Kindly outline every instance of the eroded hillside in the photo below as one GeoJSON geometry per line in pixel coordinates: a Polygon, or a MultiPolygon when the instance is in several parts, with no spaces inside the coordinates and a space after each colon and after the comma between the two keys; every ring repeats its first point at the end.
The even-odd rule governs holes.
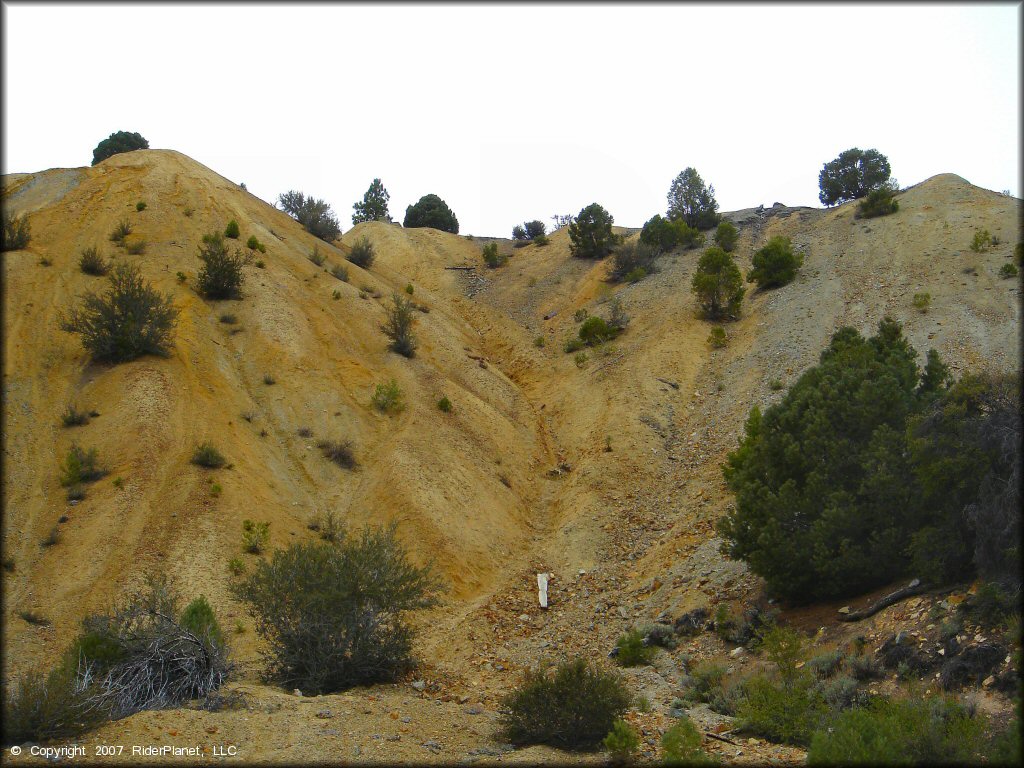
{"type": "MultiPolygon", "coordinates": [[[[773,292],[750,291],[724,349],[712,350],[689,287],[698,252],[680,250],[659,259],[659,271],[632,285],[607,282],[608,263],[572,259],[565,229],[540,248],[497,241],[510,260],[496,271],[482,267],[479,241],[431,230],[368,222],[349,230],[336,248],[317,241],[291,218],[178,152],[151,150],[117,155],[94,167],[4,177],[4,209],[30,217],[33,238],[27,250],[4,253],[4,552],[16,565],[4,578],[4,678],[54,661],[87,613],[103,609],[147,570],[168,571],[186,595],[204,593],[229,625],[246,618],[228,594],[227,560],[240,555],[242,520],[269,520],[272,548],[315,537],[306,527],[313,516],[333,509],[351,526],[397,520],[399,536],[419,561],[433,558],[451,585],[443,605],[422,617],[419,652],[439,706],[416,716],[416,726],[445,733],[447,751],[424,750],[412,737],[375,746],[374,759],[454,759],[463,746],[490,738],[493,718],[462,724],[459,700],[489,708],[528,664],[578,651],[602,659],[623,628],[702,605],[751,596],[758,584],[741,565],[722,559],[712,525],[729,503],[718,468],[752,406],[773,402],[811,364],[842,324],[870,334],[885,313],[899,320],[919,354],[936,347],[956,371],[967,366],[1019,371],[1020,288],[997,274],[1020,238],[1020,201],[974,187],[955,175],[940,175],[900,193],[898,214],[859,222],[851,204],[828,210],[780,207],[727,214],[741,230],[736,259],[745,273],[753,252],[775,234],[789,236],[806,257],[796,282],[773,292]],[[118,261],[132,261],[180,310],[172,355],[113,366],[90,364],[77,338],[59,329],[59,314],[86,290],[102,290],[104,281],[78,270],[79,251],[94,245],[118,261]],[[267,246],[263,268],[248,266],[241,301],[205,302],[194,290],[202,234],[222,230],[230,218],[267,246]],[[578,310],[604,315],[617,296],[632,319],[625,334],[579,361],[561,350],[578,310]],[[380,326],[392,294],[413,285],[420,347],[411,361],[390,352],[380,326]],[[73,442],[96,449],[110,473],[72,507],[58,481],[59,465],[73,442]],[[349,472],[327,461],[315,445],[319,439],[352,439],[359,467],[349,472]],[[407,406],[397,415],[383,415],[369,405],[374,387],[394,378],[407,406]],[[232,467],[211,472],[188,463],[194,447],[205,440],[221,448],[232,467]],[[367,271],[343,261],[351,245],[364,235],[374,243],[378,258],[367,271]],[[132,257],[107,239],[122,219],[134,225],[128,243],[146,240],[145,252],[132,257]],[[68,404],[100,413],[83,427],[63,428],[60,414],[68,404]],[[535,573],[552,572],[551,610],[537,608],[535,573]],[[1002,243],[980,254],[968,250],[974,231],[986,227],[1002,243]],[[29,608],[50,618],[51,627],[32,626],[17,616],[29,608]],[[923,290],[933,296],[929,313],[915,311],[910,297],[923,290]],[[40,546],[54,526],[61,531],[58,545],[40,546]],[[327,270],[347,263],[347,283],[327,270]],[[308,259],[315,246],[327,259],[321,267],[308,259]],[[442,395],[454,404],[448,415],[436,408],[442,395]]],[[[289,719],[291,737],[267,736],[232,713],[209,715],[255,759],[296,759],[296,741],[365,739],[384,712],[353,706],[354,735],[329,734],[289,719]]],[[[680,670],[671,660],[631,678],[660,712],[673,696],[680,670]]],[[[269,703],[284,695],[256,683],[257,640],[251,629],[232,638],[250,690],[269,703]]],[[[157,727],[168,713],[143,713],[104,728],[121,739],[157,727]]],[[[179,714],[183,739],[204,723],[201,713],[179,714]]],[[[388,709],[414,694],[381,686],[388,709]]],[[[544,759],[550,751],[533,747],[522,759],[544,759]]],[[[288,703],[285,718],[312,716],[288,703]]]]}

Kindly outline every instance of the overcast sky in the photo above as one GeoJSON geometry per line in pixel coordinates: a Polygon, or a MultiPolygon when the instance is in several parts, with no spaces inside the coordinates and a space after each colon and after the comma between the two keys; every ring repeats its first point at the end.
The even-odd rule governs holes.
{"type": "Polygon", "coordinates": [[[1020,4],[908,5],[501,5],[205,4],[75,5],[5,2],[3,42],[3,173],[89,165],[95,145],[116,130],[140,132],[153,147],[179,150],[272,203],[282,191],[297,189],[330,202],[345,230],[351,226],[352,205],[378,176],[391,194],[390,213],[401,222],[406,206],[428,193],[440,195],[457,214],[463,234],[509,236],[514,224],[601,203],[620,225],[637,227],[665,209],[667,189],[678,172],[691,165],[713,186],[722,211],[778,202],[818,206],[818,172],[848,147],[876,148],[890,159],[894,177],[905,187],[944,171],[957,173],[976,185],[1020,196],[1020,4]]]}

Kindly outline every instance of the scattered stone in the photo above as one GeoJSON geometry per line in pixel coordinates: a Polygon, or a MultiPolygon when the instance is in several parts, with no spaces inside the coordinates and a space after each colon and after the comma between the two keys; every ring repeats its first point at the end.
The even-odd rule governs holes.
{"type": "Polygon", "coordinates": [[[838,613],[843,614],[845,615],[850,613],[851,611],[851,607],[849,606],[844,606],[838,610],[838,613]]]}
{"type": "Polygon", "coordinates": [[[334,717],[332,713],[329,709],[325,709],[317,712],[315,717],[322,719],[330,719],[334,717]]]}
{"type": "Polygon", "coordinates": [[[302,697],[302,693],[300,689],[297,688],[293,690],[293,694],[297,697],[302,697]]]}
{"type": "Polygon", "coordinates": [[[433,739],[425,741],[420,745],[424,747],[433,750],[441,750],[442,748],[440,744],[433,739]]]}
{"type": "Polygon", "coordinates": [[[462,710],[467,714],[472,715],[478,715],[483,713],[482,707],[475,705],[470,705],[462,710]]]}
{"type": "Polygon", "coordinates": [[[424,691],[426,686],[425,681],[422,680],[412,681],[411,685],[414,689],[421,692],[424,691]]]}
{"type": "Polygon", "coordinates": [[[745,649],[741,646],[732,650],[729,654],[731,658],[738,658],[744,654],[745,649]]]}

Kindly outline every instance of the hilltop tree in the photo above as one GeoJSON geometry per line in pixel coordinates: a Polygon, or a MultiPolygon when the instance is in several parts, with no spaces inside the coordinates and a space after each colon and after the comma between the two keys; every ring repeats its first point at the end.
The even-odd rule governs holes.
{"type": "Polygon", "coordinates": [[[639,237],[640,242],[657,249],[661,252],[668,252],[677,244],[677,233],[671,222],[660,215],[656,214],[644,224],[639,237]]]}
{"type": "Polygon", "coordinates": [[[613,218],[603,207],[595,202],[581,210],[569,225],[570,250],[573,256],[583,258],[601,258],[608,254],[620,240],[612,231],[613,218]]]}
{"type": "Polygon", "coordinates": [[[380,178],[375,178],[361,200],[353,205],[355,212],[352,217],[353,224],[371,221],[381,221],[392,222],[388,209],[389,194],[382,184],[380,178]]]}
{"type": "Polygon", "coordinates": [[[717,213],[718,204],[714,196],[714,187],[705,185],[697,171],[693,167],[688,167],[678,175],[672,183],[668,196],[668,218],[673,221],[682,219],[689,226],[699,230],[707,230],[716,226],[720,218],[717,213]]]}
{"type": "Polygon", "coordinates": [[[138,133],[131,133],[123,131],[119,131],[111,134],[108,138],[101,141],[93,151],[93,159],[91,164],[94,166],[100,162],[116,154],[149,148],[149,142],[138,133]]]}
{"type": "Polygon", "coordinates": [[[459,234],[459,223],[455,215],[443,200],[435,194],[426,194],[415,204],[407,207],[403,226],[409,228],[430,227],[454,234],[459,234]]]}
{"type": "Polygon", "coordinates": [[[730,255],[716,245],[707,249],[701,257],[693,277],[691,286],[692,290],[697,296],[705,319],[717,320],[737,316],[745,290],[740,270],[730,255]]]}
{"type": "Polygon", "coordinates": [[[863,151],[856,147],[843,152],[834,160],[825,164],[819,175],[820,201],[827,206],[864,197],[874,190],[882,187],[890,179],[891,171],[889,160],[875,149],[863,151]]]}
{"type": "Polygon", "coordinates": [[[293,190],[279,195],[278,203],[284,211],[294,218],[311,234],[329,243],[334,241],[341,234],[341,227],[329,204],[324,201],[310,197],[308,198],[301,192],[293,190]]]}

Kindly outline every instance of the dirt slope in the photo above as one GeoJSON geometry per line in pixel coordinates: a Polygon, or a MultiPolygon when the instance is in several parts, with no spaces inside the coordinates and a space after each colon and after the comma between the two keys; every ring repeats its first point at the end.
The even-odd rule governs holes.
{"type": "MultiPolygon", "coordinates": [[[[757,583],[740,564],[722,561],[712,526],[728,503],[718,468],[752,405],[770,403],[810,364],[842,324],[871,334],[884,313],[899,319],[920,355],[935,346],[956,371],[968,365],[1019,371],[1020,285],[996,274],[1020,238],[1020,201],[974,187],[955,175],[939,175],[901,193],[895,216],[857,222],[852,203],[829,210],[777,208],[728,214],[741,228],[736,260],[746,272],[752,253],[774,234],[788,235],[806,256],[797,281],[777,291],[749,293],[725,349],[711,350],[689,287],[698,251],[663,256],[657,273],[632,286],[606,282],[607,263],[572,259],[564,229],[542,247],[499,243],[511,258],[501,270],[482,269],[479,242],[437,231],[369,222],[344,234],[337,249],[317,241],[289,217],[178,152],[151,150],[118,155],[94,167],[4,177],[4,209],[29,214],[33,237],[28,250],[4,253],[4,553],[17,567],[4,575],[4,677],[53,661],[88,612],[104,608],[147,569],[166,569],[187,595],[205,593],[230,627],[240,618],[249,631],[233,636],[245,688],[260,705],[249,713],[145,712],[101,729],[100,736],[122,742],[244,743],[247,760],[316,759],[442,760],[485,756],[494,747],[494,706],[523,666],[577,652],[601,659],[623,628],[700,604],[750,595],[757,583]],[[452,585],[444,605],[420,618],[426,692],[384,685],[312,706],[256,682],[257,640],[227,591],[226,560],[239,555],[242,519],[270,520],[272,548],[314,536],[305,527],[314,513],[335,509],[351,525],[398,520],[400,535],[418,560],[433,558],[452,585]],[[119,260],[132,261],[180,310],[173,354],[112,367],[89,364],[77,338],[59,331],[59,313],[79,295],[104,283],[77,270],[78,253],[92,244],[119,260]],[[233,219],[267,245],[265,268],[247,267],[242,301],[206,302],[194,292],[200,237],[233,219]],[[576,310],[605,315],[615,295],[633,318],[626,333],[577,364],[561,345],[577,329],[576,310]],[[413,284],[420,349],[411,362],[388,351],[380,327],[391,294],[413,284]],[[67,505],[57,470],[72,441],[97,449],[110,471],[77,506],[67,505]],[[369,271],[350,264],[347,284],[326,272],[364,235],[379,253],[369,271]],[[352,439],[360,467],[351,473],[326,462],[314,444],[321,438],[352,439]],[[405,395],[405,411],[385,417],[369,406],[374,385],[394,378],[405,395]],[[189,464],[192,449],[205,440],[219,447],[233,467],[211,473],[189,464]],[[120,220],[131,220],[146,253],[130,257],[107,240],[120,220]],[[64,429],[59,415],[68,403],[101,413],[84,427],[64,429]],[[537,609],[535,573],[553,572],[551,611],[537,609]],[[976,228],[996,234],[1002,243],[980,255],[967,249],[976,228]],[[17,616],[29,607],[51,618],[52,627],[32,627],[17,616]],[[310,716],[324,708],[345,712],[344,726],[310,716]],[[913,310],[911,296],[931,292],[929,313],[913,310]],[[62,531],[59,545],[39,546],[54,525],[62,531]],[[315,245],[328,261],[320,268],[308,259],[315,245]],[[435,407],[442,394],[455,405],[448,415],[435,407]],[[235,326],[218,322],[224,312],[238,316],[235,326]]],[[[647,725],[653,744],[679,675],[678,663],[664,658],[658,667],[627,672],[656,708],[647,725]]],[[[499,760],[565,760],[558,752],[535,749],[489,755],[499,760]]],[[[800,754],[773,747],[753,755],[797,760],[800,754]]]]}

